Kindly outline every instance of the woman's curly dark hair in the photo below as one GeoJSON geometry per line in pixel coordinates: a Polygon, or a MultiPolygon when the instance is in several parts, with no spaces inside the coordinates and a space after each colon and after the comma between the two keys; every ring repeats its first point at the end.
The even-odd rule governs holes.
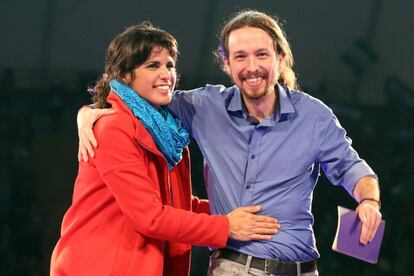
{"type": "Polygon", "coordinates": [[[143,23],[129,27],[123,32],[115,37],[110,44],[106,54],[106,59],[104,72],[93,89],[93,102],[97,108],[105,108],[110,106],[106,100],[110,90],[109,82],[113,79],[121,80],[126,73],[131,73],[134,69],[142,64],[149,58],[154,47],[160,46],[169,50],[171,56],[176,61],[178,54],[178,45],[176,39],[169,33],[161,29],[154,27],[148,21],[143,23]]]}

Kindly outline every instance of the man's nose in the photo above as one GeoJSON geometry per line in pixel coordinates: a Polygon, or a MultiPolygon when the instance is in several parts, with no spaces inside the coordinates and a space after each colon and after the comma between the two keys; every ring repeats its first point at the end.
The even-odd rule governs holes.
{"type": "Polygon", "coordinates": [[[247,64],[247,70],[250,72],[254,72],[258,70],[258,63],[256,58],[254,57],[250,57],[249,59],[248,57],[247,64]]]}

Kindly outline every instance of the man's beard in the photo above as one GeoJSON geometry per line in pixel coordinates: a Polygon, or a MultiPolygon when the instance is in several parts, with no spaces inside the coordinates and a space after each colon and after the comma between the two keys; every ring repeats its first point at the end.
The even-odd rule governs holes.
{"type": "Polygon", "coordinates": [[[258,100],[262,98],[263,98],[268,95],[268,94],[273,92],[273,87],[275,86],[270,86],[272,87],[266,87],[265,90],[262,91],[258,93],[248,93],[241,87],[238,88],[240,89],[242,96],[243,94],[244,98],[247,98],[251,100],[258,100]]]}
{"type": "MultiPolygon", "coordinates": [[[[274,89],[275,84],[271,84],[265,87],[263,91],[252,93],[248,93],[241,85],[239,88],[244,98],[247,98],[251,100],[258,100],[266,96],[270,93],[272,93],[274,89]]],[[[248,78],[261,78],[260,82],[261,81],[265,83],[269,81],[269,75],[267,71],[261,70],[259,70],[253,73],[239,73],[238,78],[242,84],[246,82],[248,78]]],[[[233,77],[232,79],[234,83],[236,83],[233,77]]]]}

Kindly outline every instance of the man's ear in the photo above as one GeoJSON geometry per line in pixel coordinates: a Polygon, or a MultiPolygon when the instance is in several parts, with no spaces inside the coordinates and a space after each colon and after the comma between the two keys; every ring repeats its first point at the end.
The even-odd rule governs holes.
{"type": "Polygon", "coordinates": [[[278,58],[280,62],[283,62],[284,60],[286,55],[285,52],[281,51],[282,52],[278,53],[278,58]]]}
{"type": "Polygon", "coordinates": [[[229,75],[231,75],[231,73],[229,64],[229,60],[225,57],[223,59],[223,68],[224,72],[228,74],[229,75]]]}
{"type": "Polygon", "coordinates": [[[285,56],[286,56],[285,52],[281,51],[283,52],[280,52],[277,56],[279,68],[279,71],[282,71],[284,69],[285,65],[285,56]]]}

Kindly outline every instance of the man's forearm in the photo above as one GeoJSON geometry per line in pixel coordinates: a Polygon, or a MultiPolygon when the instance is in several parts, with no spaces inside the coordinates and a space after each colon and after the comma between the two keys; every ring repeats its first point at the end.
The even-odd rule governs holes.
{"type": "Polygon", "coordinates": [[[361,178],[357,183],[354,190],[354,196],[357,201],[360,202],[364,200],[370,200],[373,202],[377,202],[378,205],[380,205],[380,193],[378,181],[375,177],[370,176],[366,176],[366,177],[361,178]]]}

